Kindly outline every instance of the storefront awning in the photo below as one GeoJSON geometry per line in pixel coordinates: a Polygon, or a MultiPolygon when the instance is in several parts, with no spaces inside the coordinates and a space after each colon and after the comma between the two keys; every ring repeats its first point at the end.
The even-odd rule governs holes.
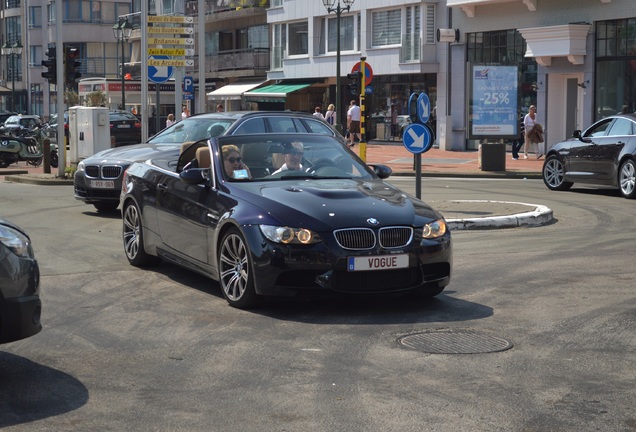
{"type": "Polygon", "coordinates": [[[240,100],[244,93],[255,88],[264,83],[264,81],[261,82],[241,83],[228,84],[207,94],[208,100],[240,100]]]}
{"type": "Polygon", "coordinates": [[[287,94],[303,89],[312,85],[312,83],[303,83],[301,84],[274,84],[252,90],[244,93],[245,99],[252,102],[285,102],[287,94]]]}

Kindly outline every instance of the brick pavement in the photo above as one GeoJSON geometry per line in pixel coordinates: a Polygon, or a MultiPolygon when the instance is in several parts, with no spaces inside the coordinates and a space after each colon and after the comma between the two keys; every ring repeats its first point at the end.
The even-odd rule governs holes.
{"type": "MultiPolygon", "coordinates": [[[[432,148],[422,155],[422,176],[463,176],[541,178],[541,174],[544,158],[538,160],[530,153],[528,159],[513,160],[510,152],[506,153],[505,165],[506,171],[482,171],[479,166],[479,151],[448,151],[432,148]]],[[[414,156],[399,142],[370,141],[367,145],[367,156],[366,160],[369,164],[374,162],[389,165],[396,175],[414,175],[415,171],[413,166],[414,156]]],[[[360,151],[359,143],[353,149],[358,155],[360,151]]]]}

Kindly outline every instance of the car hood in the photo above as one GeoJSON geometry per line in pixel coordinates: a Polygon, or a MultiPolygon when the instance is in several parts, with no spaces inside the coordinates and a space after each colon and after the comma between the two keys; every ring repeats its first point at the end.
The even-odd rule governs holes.
{"type": "Polygon", "coordinates": [[[180,144],[171,143],[163,144],[141,144],[111,148],[97,153],[84,160],[85,163],[94,163],[106,160],[112,162],[129,161],[127,162],[143,161],[149,159],[158,154],[170,150],[177,150],[180,148],[180,144]]]}
{"type": "Polygon", "coordinates": [[[268,218],[277,219],[266,223],[301,226],[316,229],[333,229],[357,226],[379,227],[393,225],[422,225],[443,216],[423,202],[381,180],[369,180],[330,179],[326,180],[290,181],[282,183],[244,183],[237,187],[246,193],[243,197],[263,211],[250,223],[264,223],[262,216],[266,214],[268,218]]]}

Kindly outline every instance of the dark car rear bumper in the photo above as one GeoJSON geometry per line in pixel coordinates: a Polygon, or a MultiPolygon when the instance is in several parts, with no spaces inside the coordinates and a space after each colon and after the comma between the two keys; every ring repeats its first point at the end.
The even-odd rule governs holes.
{"type": "Polygon", "coordinates": [[[41,314],[41,301],[38,295],[29,296],[0,300],[0,343],[5,343],[19,340],[30,337],[40,332],[42,328],[40,320],[41,314]]]}

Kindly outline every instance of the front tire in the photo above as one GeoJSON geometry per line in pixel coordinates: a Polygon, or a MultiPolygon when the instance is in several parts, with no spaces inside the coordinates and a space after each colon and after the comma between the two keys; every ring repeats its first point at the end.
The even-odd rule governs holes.
{"type": "Polygon", "coordinates": [[[625,198],[632,199],[636,197],[636,165],[634,161],[630,159],[621,164],[619,171],[619,185],[621,193],[625,198]]]}
{"type": "Polygon", "coordinates": [[[158,261],[157,257],[148,254],[145,250],[143,238],[143,229],[141,217],[141,213],[137,205],[133,203],[129,203],[125,207],[123,214],[123,237],[124,251],[128,260],[131,265],[139,267],[150,265],[158,261]]]}
{"type": "Polygon", "coordinates": [[[550,155],[545,161],[543,166],[542,173],[543,180],[545,184],[550,190],[563,191],[570,189],[573,183],[571,182],[564,181],[564,177],[565,169],[562,162],[554,155],[550,155]]]}
{"type": "Polygon", "coordinates": [[[230,306],[242,309],[248,309],[258,304],[261,298],[256,294],[254,284],[252,270],[251,256],[246,243],[242,235],[238,229],[232,227],[224,236],[221,243],[218,257],[219,281],[223,294],[230,306]]]}

